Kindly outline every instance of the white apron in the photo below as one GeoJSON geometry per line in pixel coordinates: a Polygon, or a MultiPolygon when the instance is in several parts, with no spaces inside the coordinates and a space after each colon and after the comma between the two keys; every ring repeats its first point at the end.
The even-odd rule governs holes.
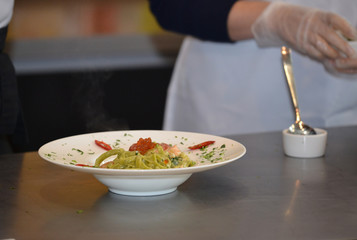
{"type": "MultiPolygon", "coordinates": [[[[279,131],[289,126],[295,121],[295,117],[281,62],[280,48],[258,48],[254,40],[241,41],[233,44],[229,43],[217,43],[206,41],[201,41],[191,37],[187,37],[182,46],[175,67],[168,92],[164,121],[164,130],[170,130],[189,131],[220,135],[240,134],[271,131],[279,131]]],[[[357,124],[357,79],[335,77],[325,71],[323,65],[293,51],[292,57],[298,97],[302,120],[313,127],[331,127],[357,124]]],[[[357,25],[357,0],[291,0],[286,2],[321,8],[335,12],[343,16],[356,27],[357,25]]]]}

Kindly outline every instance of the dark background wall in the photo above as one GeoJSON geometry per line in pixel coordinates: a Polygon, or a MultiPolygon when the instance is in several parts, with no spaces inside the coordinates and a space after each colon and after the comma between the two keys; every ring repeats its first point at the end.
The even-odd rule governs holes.
{"type": "Polygon", "coordinates": [[[107,70],[64,73],[34,74],[18,75],[18,82],[19,91],[28,139],[27,144],[19,144],[15,145],[15,151],[36,151],[42,145],[50,141],[60,138],[84,133],[101,131],[120,130],[161,129],[167,89],[172,71],[172,67],[161,67],[159,68],[150,68],[123,70],[107,70]]]}

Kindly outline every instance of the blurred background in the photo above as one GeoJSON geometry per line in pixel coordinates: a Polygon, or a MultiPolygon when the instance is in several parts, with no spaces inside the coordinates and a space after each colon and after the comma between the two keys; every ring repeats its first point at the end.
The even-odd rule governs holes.
{"type": "Polygon", "coordinates": [[[15,145],[15,152],[35,151],[43,144],[62,137],[91,132],[117,130],[161,129],[167,89],[177,54],[182,41],[182,36],[166,32],[160,28],[151,14],[147,0],[16,0],[14,13],[9,29],[6,51],[10,56],[15,67],[28,140],[26,144],[15,145]]]}

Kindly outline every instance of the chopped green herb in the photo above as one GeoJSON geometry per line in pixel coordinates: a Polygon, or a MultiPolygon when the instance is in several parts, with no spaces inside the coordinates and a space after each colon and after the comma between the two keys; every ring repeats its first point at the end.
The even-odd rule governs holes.
{"type": "Polygon", "coordinates": [[[77,210],[76,212],[77,214],[81,214],[85,211],[83,210],[77,210]]]}
{"type": "Polygon", "coordinates": [[[202,156],[206,159],[209,159],[213,157],[215,152],[213,151],[210,152],[202,156]]]}
{"type": "Polygon", "coordinates": [[[183,160],[178,157],[175,157],[171,159],[171,163],[175,166],[177,166],[179,164],[180,160],[183,160]]]}
{"type": "Polygon", "coordinates": [[[82,151],[82,150],[74,148],[71,149],[78,152],[82,155],[85,153],[82,151]]]}
{"type": "Polygon", "coordinates": [[[115,148],[120,146],[120,141],[118,138],[113,145],[114,149],[115,148]]]}

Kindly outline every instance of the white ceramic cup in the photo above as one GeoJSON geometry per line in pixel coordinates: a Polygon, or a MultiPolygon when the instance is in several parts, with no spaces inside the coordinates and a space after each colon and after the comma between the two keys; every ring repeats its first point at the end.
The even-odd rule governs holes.
{"type": "Polygon", "coordinates": [[[327,131],[319,128],[315,128],[316,135],[304,135],[292,134],[288,132],[288,129],[283,130],[282,134],[283,140],[283,145],[284,153],[289,156],[293,157],[302,158],[314,158],[324,156],[325,152],[327,140],[327,131]]]}

